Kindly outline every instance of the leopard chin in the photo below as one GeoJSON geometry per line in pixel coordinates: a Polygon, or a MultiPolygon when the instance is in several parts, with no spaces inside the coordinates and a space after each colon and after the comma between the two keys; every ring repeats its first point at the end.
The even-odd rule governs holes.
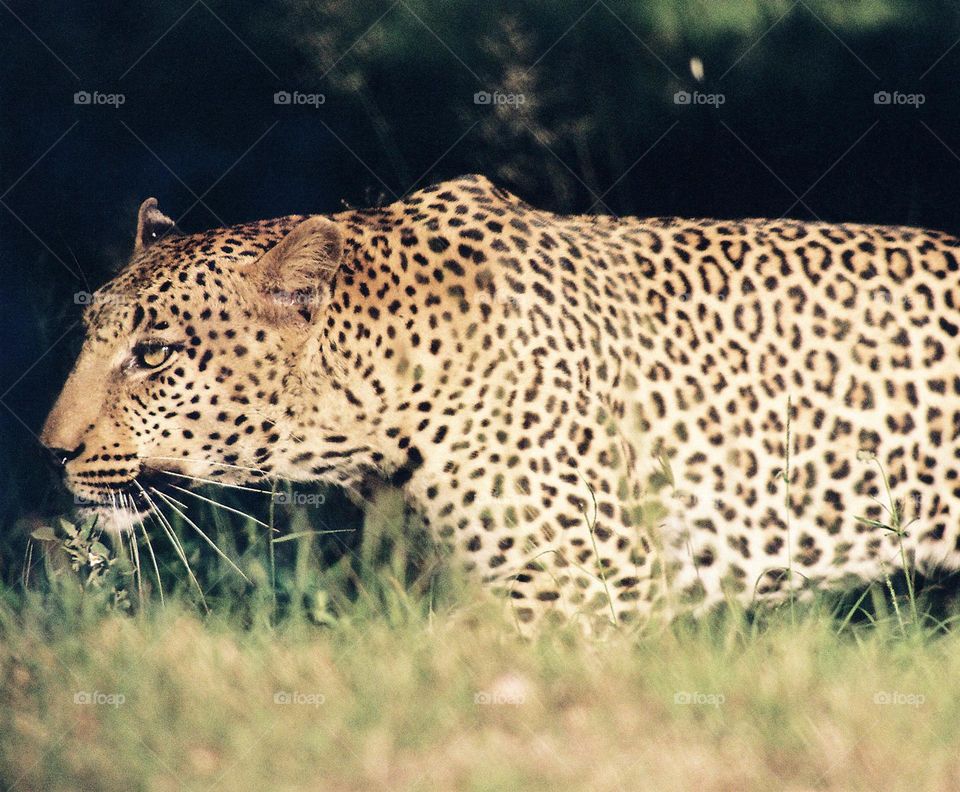
{"type": "Polygon", "coordinates": [[[144,520],[153,512],[152,508],[131,507],[127,506],[98,505],[94,506],[81,506],[76,510],[81,522],[85,523],[95,521],[97,528],[114,537],[124,535],[135,534],[144,520]]]}

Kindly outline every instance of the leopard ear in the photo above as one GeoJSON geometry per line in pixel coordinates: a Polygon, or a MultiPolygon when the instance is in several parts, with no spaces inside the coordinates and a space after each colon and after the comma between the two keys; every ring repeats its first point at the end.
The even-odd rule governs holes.
{"type": "Polygon", "coordinates": [[[157,198],[151,197],[143,201],[139,209],[134,251],[135,255],[146,249],[174,228],[174,221],[162,213],[158,207],[157,198]]]}
{"type": "Polygon", "coordinates": [[[262,302],[272,305],[270,313],[301,313],[322,300],[330,283],[340,267],[343,250],[343,235],[337,223],[323,216],[314,216],[303,220],[282,239],[259,258],[248,272],[262,302]]]}

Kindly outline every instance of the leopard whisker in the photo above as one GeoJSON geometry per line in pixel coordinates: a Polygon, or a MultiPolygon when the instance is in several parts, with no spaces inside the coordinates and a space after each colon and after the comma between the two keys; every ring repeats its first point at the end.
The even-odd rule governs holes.
{"type": "MultiPolygon", "coordinates": [[[[140,559],[138,542],[135,531],[132,528],[127,538],[130,548],[131,557],[134,562],[134,572],[136,581],[139,600],[142,605],[144,598],[144,593],[142,575],[142,568],[140,559]]],[[[125,494],[121,492],[118,496],[122,508],[135,514],[136,513],[132,503],[129,502],[125,494]]]]}
{"type": "MultiPolygon", "coordinates": [[[[117,503],[119,493],[110,492],[108,495],[109,503],[109,507],[116,525],[122,525],[120,510],[117,503]]],[[[132,550],[128,550],[124,543],[123,529],[117,531],[116,538],[118,544],[120,555],[125,557],[128,552],[131,561],[134,565],[133,576],[136,581],[136,566],[132,550]]],[[[92,532],[91,534],[91,547],[93,542],[92,532]]]]}
{"type": "Polygon", "coordinates": [[[147,531],[143,519],[138,516],[136,522],[139,526],[151,560],[157,583],[161,606],[165,606],[165,602],[163,589],[157,561],[148,532],[147,531]]]}
{"type": "MultiPolygon", "coordinates": [[[[166,493],[163,493],[168,499],[178,506],[184,509],[189,508],[183,502],[166,493]]],[[[159,494],[161,493],[156,493],[159,494]]]]}
{"type": "Polygon", "coordinates": [[[156,472],[166,475],[198,482],[206,484],[210,484],[238,490],[248,491],[270,495],[271,491],[246,486],[228,483],[200,477],[175,472],[157,468],[156,472]]]}
{"type": "Polygon", "coordinates": [[[171,524],[159,509],[157,505],[140,483],[134,479],[134,483],[138,488],[152,508],[152,513],[156,515],[158,523],[166,534],[186,570],[191,581],[199,593],[201,602],[205,610],[209,612],[203,591],[191,568],[182,545],[171,524]]]}
{"type": "Polygon", "coordinates": [[[196,498],[216,507],[246,518],[258,525],[265,528],[270,529],[269,525],[238,509],[226,505],[176,485],[170,484],[169,487],[178,491],[196,498]]]}
{"type": "Polygon", "coordinates": [[[151,487],[151,491],[166,503],[172,509],[205,540],[208,545],[236,571],[246,582],[250,583],[251,581],[232,559],[227,556],[212,539],[176,506],[173,499],[161,492],[155,488],[151,487]]]}

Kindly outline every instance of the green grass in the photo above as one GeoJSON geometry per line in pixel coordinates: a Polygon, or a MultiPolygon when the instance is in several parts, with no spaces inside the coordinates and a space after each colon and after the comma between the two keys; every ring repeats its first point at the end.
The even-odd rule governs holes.
{"type": "Polygon", "coordinates": [[[60,542],[35,543],[28,586],[4,589],[0,602],[0,784],[17,790],[368,790],[751,790],[945,790],[960,786],[960,636],[933,619],[901,625],[890,610],[882,581],[849,620],[850,605],[819,601],[760,615],[736,613],[589,638],[572,629],[552,628],[529,640],[520,638],[508,613],[450,567],[403,517],[395,497],[389,496],[373,510],[360,543],[292,514],[271,547],[262,527],[221,522],[201,511],[195,517],[252,581],[248,585],[201,540],[175,521],[210,611],[205,611],[172,552],[153,535],[166,596],[161,607],[152,571],[144,564],[143,597],[123,557],[104,571],[73,570],[60,542]],[[337,560],[324,544],[344,538],[350,548],[337,560]]]}

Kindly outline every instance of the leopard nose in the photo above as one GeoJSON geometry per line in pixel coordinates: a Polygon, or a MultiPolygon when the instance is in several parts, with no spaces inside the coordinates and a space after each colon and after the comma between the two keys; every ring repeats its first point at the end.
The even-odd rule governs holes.
{"type": "Polygon", "coordinates": [[[71,461],[80,456],[85,450],[85,444],[82,443],[74,449],[70,450],[58,447],[47,447],[48,454],[57,468],[64,468],[71,461]]]}

